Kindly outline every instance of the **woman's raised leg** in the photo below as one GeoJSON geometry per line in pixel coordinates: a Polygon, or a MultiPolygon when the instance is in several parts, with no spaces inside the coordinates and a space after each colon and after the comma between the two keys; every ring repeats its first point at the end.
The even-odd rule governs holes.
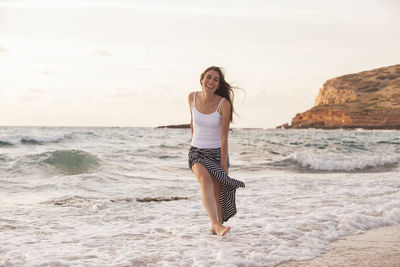
{"type": "Polygon", "coordinates": [[[217,203],[214,192],[214,184],[213,179],[209,172],[203,165],[199,163],[195,163],[192,168],[193,171],[199,183],[201,188],[202,202],[210,219],[213,230],[219,235],[224,236],[230,229],[229,225],[228,227],[222,225],[218,218],[218,208],[217,203]]]}

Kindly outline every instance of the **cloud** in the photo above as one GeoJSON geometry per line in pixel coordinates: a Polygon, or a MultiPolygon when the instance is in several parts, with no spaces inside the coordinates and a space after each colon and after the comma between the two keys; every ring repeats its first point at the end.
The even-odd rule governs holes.
{"type": "Polygon", "coordinates": [[[40,100],[41,98],[41,97],[36,95],[24,94],[19,97],[19,101],[20,100],[24,102],[35,102],[40,100]]]}
{"type": "Polygon", "coordinates": [[[36,102],[42,99],[42,96],[41,95],[26,93],[18,97],[19,100],[23,102],[36,102]]]}
{"type": "Polygon", "coordinates": [[[48,92],[48,91],[43,89],[37,88],[31,88],[22,93],[18,98],[20,100],[24,102],[37,102],[41,100],[45,97],[48,92]]]}
{"type": "Polygon", "coordinates": [[[104,94],[104,97],[107,98],[130,98],[135,97],[139,94],[138,93],[136,90],[128,88],[123,87],[115,89],[111,94],[104,94]]]}
{"type": "Polygon", "coordinates": [[[283,16],[287,18],[298,15],[307,16],[310,12],[303,9],[295,8],[279,7],[275,5],[262,3],[243,4],[243,2],[238,0],[225,1],[217,2],[209,0],[204,0],[199,3],[187,1],[151,1],[115,0],[0,0],[0,7],[35,8],[78,8],[99,7],[122,8],[130,8],[140,12],[144,12],[175,15],[184,15],[191,16],[196,15],[215,16],[219,17],[223,16],[236,17],[251,17],[249,18],[260,17],[265,18],[265,16],[272,17],[279,17],[283,16]]]}
{"type": "Polygon", "coordinates": [[[89,53],[96,56],[104,57],[111,56],[111,55],[112,54],[107,51],[103,49],[97,49],[93,50],[89,53]]]}
{"type": "Polygon", "coordinates": [[[43,69],[39,71],[41,74],[46,75],[54,75],[58,73],[58,71],[54,69],[43,69]]]}
{"type": "Polygon", "coordinates": [[[47,90],[41,89],[30,89],[29,92],[33,94],[43,94],[47,93],[47,90]]]}

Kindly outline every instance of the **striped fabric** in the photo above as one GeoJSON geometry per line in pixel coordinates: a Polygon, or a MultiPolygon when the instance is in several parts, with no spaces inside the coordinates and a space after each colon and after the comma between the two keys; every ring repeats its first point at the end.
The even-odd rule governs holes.
{"type": "MultiPolygon", "coordinates": [[[[192,167],[195,163],[199,163],[203,165],[209,172],[211,176],[215,178],[222,183],[221,187],[220,200],[222,212],[223,222],[227,221],[236,214],[235,194],[238,187],[245,187],[245,184],[242,182],[229,177],[222,168],[220,164],[221,152],[221,148],[211,149],[201,149],[191,146],[189,152],[188,157],[188,161],[190,169],[192,169],[192,167]]],[[[229,158],[228,160],[227,165],[229,169],[229,158]]]]}

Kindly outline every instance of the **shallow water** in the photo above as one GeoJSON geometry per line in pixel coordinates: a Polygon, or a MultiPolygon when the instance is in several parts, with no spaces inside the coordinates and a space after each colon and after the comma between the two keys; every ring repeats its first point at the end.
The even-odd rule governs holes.
{"type": "Polygon", "coordinates": [[[246,182],[246,188],[237,190],[238,214],[227,223],[233,230],[225,237],[213,236],[209,230],[210,226],[200,199],[199,187],[187,164],[190,135],[189,130],[179,129],[124,128],[92,128],[0,127],[0,266],[211,266],[273,266],[283,261],[309,259],[321,254],[326,248],[329,241],[370,228],[400,223],[400,132],[394,131],[251,130],[235,129],[230,132],[230,175],[246,182]],[[171,201],[139,201],[148,198],[171,201]]]}

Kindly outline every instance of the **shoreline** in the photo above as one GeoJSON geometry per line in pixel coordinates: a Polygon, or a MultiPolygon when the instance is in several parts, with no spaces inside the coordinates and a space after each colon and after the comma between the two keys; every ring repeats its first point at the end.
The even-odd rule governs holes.
{"type": "Polygon", "coordinates": [[[370,266],[391,267],[400,266],[400,224],[389,226],[385,226],[368,230],[360,234],[346,236],[334,241],[330,242],[326,251],[326,252],[311,260],[293,261],[289,261],[278,264],[276,267],[301,267],[312,266],[316,267],[325,266],[340,266],[344,267],[353,266],[353,267],[360,266],[370,266]]]}

